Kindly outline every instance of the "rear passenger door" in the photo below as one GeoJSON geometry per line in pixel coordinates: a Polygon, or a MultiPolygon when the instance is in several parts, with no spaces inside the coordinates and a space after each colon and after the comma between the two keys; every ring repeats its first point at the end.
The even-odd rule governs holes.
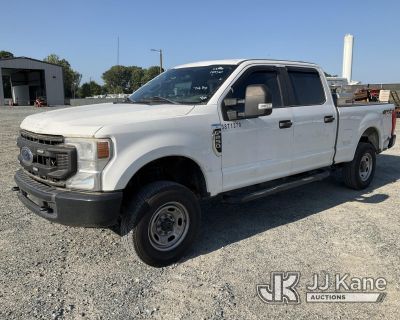
{"type": "Polygon", "coordinates": [[[294,174],[331,165],[333,160],[337,121],[336,110],[335,106],[331,103],[331,99],[327,99],[326,93],[321,79],[321,75],[317,69],[301,67],[287,67],[287,80],[292,102],[292,107],[294,127],[292,174],[294,174]]]}

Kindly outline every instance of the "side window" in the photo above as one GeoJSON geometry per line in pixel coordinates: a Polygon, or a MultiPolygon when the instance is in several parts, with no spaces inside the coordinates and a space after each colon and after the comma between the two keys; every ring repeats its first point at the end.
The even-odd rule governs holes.
{"type": "Polygon", "coordinates": [[[247,86],[255,84],[264,84],[269,90],[271,95],[273,107],[277,107],[282,106],[282,102],[280,90],[278,81],[278,77],[277,72],[273,71],[265,70],[258,70],[260,71],[255,71],[241,78],[233,85],[231,90],[225,98],[233,98],[238,99],[240,105],[244,108],[244,103],[246,88],[247,86]]]}
{"type": "Polygon", "coordinates": [[[304,106],[311,105],[320,105],[324,103],[326,99],[319,73],[315,69],[314,71],[309,69],[307,71],[295,70],[290,70],[289,68],[288,73],[289,77],[294,93],[296,100],[296,105],[300,105],[304,106]]]}

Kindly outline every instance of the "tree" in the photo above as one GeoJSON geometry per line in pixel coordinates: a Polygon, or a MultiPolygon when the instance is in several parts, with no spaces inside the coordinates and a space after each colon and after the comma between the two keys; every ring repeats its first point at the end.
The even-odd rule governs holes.
{"type": "Polygon", "coordinates": [[[108,70],[103,73],[102,77],[105,83],[106,88],[108,93],[131,93],[131,76],[132,76],[130,67],[123,66],[117,65],[119,66],[113,66],[108,70]]]}
{"type": "Polygon", "coordinates": [[[130,92],[136,91],[137,89],[143,85],[143,79],[145,74],[145,70],[143,68],[135,66],[131,66],[130,68],[131,72],[131,79],[130,88],[130,92]]]}
{"type": "Polygon", "coordinates": [[[102,88],[99,84],[94,81],[90,81],[82,84],[78,91],[78,95],[82,98],[84,98],[102,94],[102,88]]]}
{"type": "Polygon", "coordinates": [[[0,51],[0,59],[8,58],[12,58],[14,57],[13,53],[6,51],[2,51],[4,50],[0,51]]]}
{"type": "Polygon", "coordinates": [[[142,68],[137,66],[113,66],[108,70],[103,73],[102,77],[104,81],[106,89],[108,93],[131,93],[152,79],[159,74],[159,67],[153,66],[147,69],[142,68]]]}
{"type": "Polygon", "coordinates": [[[160,74],[160,67],[158,66],[152,66],[145,70],[145,73],[143,79],[143,84],[147,83],[148,82],[160,74]]]}
{"type": "Polygon", "coordinates": [[[76,71],[72,69],[70,63],[65,59],[61,59],[57,54],[51,54],[45,58],[44,61],[50,63],[56,64],[61,66],[63,70],[64,86],[64,92],[66,97],[74,97],[79,87],[82,75],[76,71]]]}

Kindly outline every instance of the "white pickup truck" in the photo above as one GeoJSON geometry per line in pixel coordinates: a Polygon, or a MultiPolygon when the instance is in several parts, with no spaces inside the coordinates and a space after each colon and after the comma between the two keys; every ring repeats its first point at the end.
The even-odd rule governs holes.
{"type": "Polygon", "coordinates": [[[32,115],[23,120],[17,144],[20,148],[19,161],[22,167],[15,174],[19,199],[33,212],[51,221],[74,226],[104,227],[119,224],[122,236],[128,248],[150,266],[164,266],[178,260],[195,239],[200,225],[200,199],[218,196],[224,201],[241,202],[258,198],[327,177],[333,169],[341,168],[345,184],[354,189],[365,189],[373,178],[376,165],[376,154],[394,146],[396,121],[393,104],[381,104],[336,106],[321,67],[311,63],[252,59],[254,60],[225,60],[201,62],[178,66],[163,73],[133,93],[125,103],[110,103],[63,109],[32,115]]]}

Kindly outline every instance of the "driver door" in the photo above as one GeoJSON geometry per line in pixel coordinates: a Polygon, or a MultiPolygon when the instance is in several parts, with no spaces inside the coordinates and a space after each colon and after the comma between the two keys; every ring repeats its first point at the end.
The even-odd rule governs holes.
{"type": "Polygon", "coordinates": [[[223,119],[222,124],[222,160],[223,192],[286,176],[290,174],[292,162],[293,138],[293,120],[292,109],[286,106],[285,100],[282,95],[284,82],[278,67],[254,66],[246,70],[232,86],[229,92],[222,101],[221,110],[223,119]],[[268,88],[272,101],[272,114],[248,119],[245,115],[236,120],[229,122],[227,112],[234,110],[240,114],[244,114],[244,107],[246,87],[255,84],[263,84],[268,88]],[[237,106],[226,106],[224,101],[231,101],[237,99],[237,106]]]}

